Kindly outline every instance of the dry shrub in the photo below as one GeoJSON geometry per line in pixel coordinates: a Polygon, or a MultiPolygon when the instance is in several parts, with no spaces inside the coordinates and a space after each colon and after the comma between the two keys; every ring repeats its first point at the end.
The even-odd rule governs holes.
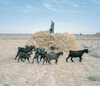
{"type": "Polygon", "coordinates": [[[87,77],[89,80],[94,81],[100,81],[100,76],[94,76],[96,75],[87,77]]]}
{"type": "Polygon", "coordinates": [[[47,31],[42,31],[34,33],[30,39],[28,40],[28,44],[30,44],[34,45],[38,47],[48,48],[52,46],[53,46],[58,50],[63,51],[67,51],[71,49],[74,50],[78,50],[80,48],[76,38],[75,38],[74,34],[64,33],[56,33],[52,34],[47,31]]]}

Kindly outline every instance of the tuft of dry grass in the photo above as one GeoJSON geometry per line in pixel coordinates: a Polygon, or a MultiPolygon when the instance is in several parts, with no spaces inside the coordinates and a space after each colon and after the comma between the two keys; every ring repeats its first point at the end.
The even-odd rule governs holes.
{"type": "Polygon", "coordinates": [[[89,76],[88,79],[92,81],[100,81],[100,76],[89,76]]]}

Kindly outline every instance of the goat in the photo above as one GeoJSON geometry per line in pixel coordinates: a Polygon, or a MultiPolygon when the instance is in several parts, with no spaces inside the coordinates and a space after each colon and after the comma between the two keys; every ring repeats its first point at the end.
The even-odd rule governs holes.
{"type": "Polygon", "coordinates": [[[74,51],[70,50],[69,53],[68,57],[66,58],[66,62],[67,62],[69,57],[71,57],[71,61],[74,62],[73,59],[73,58],[78,57],[79,57],[79,61],[81,62],[82,61],[82,57],[84,53],[88,53],[89,52],[88,49],[83,49],[85,50],[74,51]]]}
{"type": "Polygon", "coordinates": [[[32,52],[33,49],[35,49],[35,46],[30,45],[32,46],[25,45],[25,49],[24,47],[18,47],[18,51],[16,56],[15,59],[16,60],[20,52],[22,52],[27,53],[32,52]]]}
{"type": "Polygon", "coordinates": [[[55,60],[56,65],[57,64],[59,56],[64,54],[62,53],[64,52],[53,53],[55,52],[47,53],[46,51],[45,56],[45,58],[43,62],[43,64],[44,66],[44,62],[47,61],[49,62],[47,63],[52,64],[50,62],[52,61],[50,60],[55,60]]]}
{"type": "MultiPolygon", "coordinates": [[[[50,50],[46,50],[42,48],[35,48],[35,54],[32,62],[33,64],[35,58],[39,64],[39,59],[38,61],[39,57],[41,62],[41,59],[45,59],[46,55],[45,57],[46,53],[45,55],[46,51],[47,53],[54,52],[55,48],[52,46],[51,45],[50,50]]],[[[46,60],[46,62],[47,62],[47,61],[46,60]]]]}
{"type": "Polygon", "coordinates": [[[35,50],[35,54],[32,62],[33,64],[35,58],[39,64],[39,60],[38,60],[40,56],[40,62],[42,58],[43,59],[45,54],[44,53],[44,49],[40,48],[36,48],[35,50]]]}
{"type": "Polygon", "coordinates": [[[26,60],[27,59],[30,64],[29,58],[32,56],[29,56],[33,53],[31,51],[31,53],[19,52],[18,61],[19,63],[20,58],[22,62],[23,61],[24,62],[26,60]],[[25,60],[24,61],[23,60],[24,58],[25,60]]]}

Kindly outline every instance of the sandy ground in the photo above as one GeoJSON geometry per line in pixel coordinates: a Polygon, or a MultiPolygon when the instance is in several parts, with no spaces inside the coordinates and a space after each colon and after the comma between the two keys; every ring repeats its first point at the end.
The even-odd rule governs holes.
{"type": "MultiPolygon", "coordinates": [[[[83,62],[80,63],[78,60],[78,58],[73,60],[76,62],[72,63],[69,58],[69,61],[67,62],[65,62],[65,60],[67,56],[66,52],[64,55],[65,56],[61,56],[57,65],[56,65],[53,60],[51,65],[48,64],[42,65],[42,61],[39,65],[35,60],[34,64],[26,62],[19,62],[18,64],[17,60],[14,60],[17,50],[18,46],[24,46],[27,42],[28,38],[18,39],[11,39],[5,38],[7,39],[1,38],[0,39],[0,86],[100,86],[100,53],[99,55],[100,47],[100,40],[95,40],[89,39],[83,40],[79,40],[79,42],[82,48],[87,47],[93,46],[90,49],[90,53],[88,54],[84,54],[83,57],[83,62]]],[[[30,60],[31,62],[34,55],[32,55],[30,60]]]]}

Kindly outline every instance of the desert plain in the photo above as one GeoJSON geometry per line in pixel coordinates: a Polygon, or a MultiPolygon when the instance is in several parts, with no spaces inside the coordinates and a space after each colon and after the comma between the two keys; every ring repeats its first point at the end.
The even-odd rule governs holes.
{"type": "MultiPolygon", "coordinates": [[[[0,34],[0,86],[100,86],[100,35],[90,34],[92,35],[83,35],[85,34],[79,35],[77,34],[75,35],[81,47],[81,49],[87,48],[89,49],[89,53],[83,55],[83,59],[82,62],[79,62],[79,58],[73,60],[76,62],[71,62],[69,58],[68,62],[65,61],[68,55],[65,51],[64,55],[59,58],[59,60],[58,64],[55,64],[53,60],[51,63],[53,64],[45,64],[43,65],[41,61],[39,64],[35,61],[32,65],[32,63],[28,63],[27,61],[23,62],[19,62],[13,58],[15,58],[19,46],[24,47],[28,41],[32,34],[0,34]]],[[[34,56],[34,51],[33,54],[30,59],[30,62],[31,62],[34,56]]]]}

